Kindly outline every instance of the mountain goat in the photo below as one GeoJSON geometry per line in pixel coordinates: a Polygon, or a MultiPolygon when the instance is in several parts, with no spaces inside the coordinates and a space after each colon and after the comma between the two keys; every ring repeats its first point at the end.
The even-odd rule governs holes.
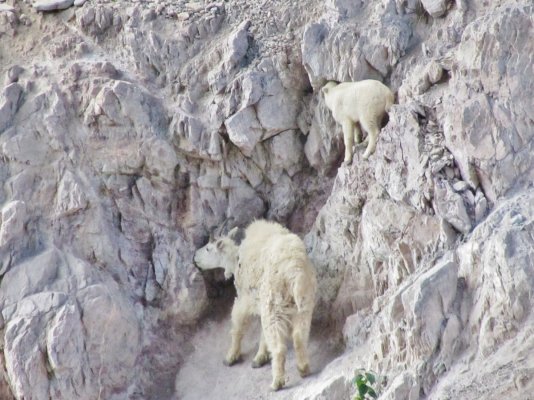
{"type": "Polygon", "coordinates": [[[232,311],[231,345],[224,362],[228,367],[239,361],[241,354],[240,344],[250,315],[260,315],[262,332],[258,351],[251,365],[256,368],[266,364],[272,357],[273,391],[283,387],[285,383],[285,360],[287,349],[286,342],[291,331],[295,350],[298,370],[302,378],[310,373],[307,347],[317,284],[315,271],[307,255],[305,245],[299,237],[277,223],[263,220],[259,220],[250,224],[245,232],[245,237],[239,246],[233,239],[237,231],[236,227],[226,236],[209,243],[195,253],[194,260],[199,269],[224,268],[226,278],[235,277],[234,282],[237,294],[232,311]]]}
{"type": "Polygon", "coordinates": [[[353,142],[359,143],[361,139],[360,127],[368,133],[368,146],[362,158],[367,159],[375,150],[379,131],[382,118],[394,102],[394,95],[390,89],[379,81],[375,80],[361,80],[363,81],[339,83],[331,81],[326,84],[322,89],[327,107],[331,110],[335,121],[342,125],[345,149],[344,164],[350,164],[353,156],[353,142]]]}

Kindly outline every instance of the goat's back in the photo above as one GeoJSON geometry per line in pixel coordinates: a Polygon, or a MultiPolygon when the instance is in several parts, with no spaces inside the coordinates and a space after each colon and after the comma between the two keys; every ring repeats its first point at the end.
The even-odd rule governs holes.
{"type": "Polygon", "coordinates": [[[298,309],[313,307],[316,287],[315,271],[308,258],[305,245],[301,239],[278,223],[261,220],[252,223],[245,231],[245,237],[239,248],[239,265],[235,283],[238,290],[243,295],[254,294],[261,297],[267,296],[272,297],[270,301],[283,307],[292,304],[298,309]]]}

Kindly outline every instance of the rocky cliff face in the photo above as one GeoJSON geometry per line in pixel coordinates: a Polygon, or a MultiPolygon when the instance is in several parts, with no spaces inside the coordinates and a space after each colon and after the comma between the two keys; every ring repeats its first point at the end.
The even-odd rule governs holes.
{"type": "Polygon", "coordinates": [[[534,188],[534,80],[534,8],[528,0],[409,0],[247,1],[9,0],[0,3],[0,75],[4,80],[0,95],[0,398],[5,399],[176,399],[214,398],[349,399],[355,368],[372,369],[383,378],[382,399],[527,399],[534,390],[534,188]],[[222,367],[229,307],[217,305],[229,292],[218,275],[202,276],[192,263],[192,255],[215,230],[245,225],[257,216],[277,220],[303,236],[318,272],[319,294],[311,343],[313,376],[304,380],[291,377],[291,387],[277,394],[268,393],[269,370],[249,370],[249,366],[222,367]],[[397,93],[397,102],[380,134],[376,153],[364,161],[360,146],[351,166],[340,166],[343,153],[341,134],[318,90],[326,80],[381,79],[397,93]],[[337,337],[343,336],[343,349],[334,349],[337,337]]]}

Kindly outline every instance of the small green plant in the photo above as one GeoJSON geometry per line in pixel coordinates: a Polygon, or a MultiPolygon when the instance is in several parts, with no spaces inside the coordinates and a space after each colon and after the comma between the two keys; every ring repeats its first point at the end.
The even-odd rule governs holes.
{"type": "Polygon", "coordinates": [[[372,372],[368,372],[363,370],[357,370],[353,382],[356,387],[357,392],[353,400],[361,400],[376,399],[378,396],[373,386],[376,381],[376,376],[372,372]]]}

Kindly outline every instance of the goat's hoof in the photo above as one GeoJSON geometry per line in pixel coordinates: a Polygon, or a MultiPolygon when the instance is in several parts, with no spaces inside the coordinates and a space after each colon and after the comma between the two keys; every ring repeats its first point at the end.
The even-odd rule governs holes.
{"type": "Polygon", "coordinates": [[[283,378],[280,378],[273,380],[271,387],[273,391],[277,391],[283,388],[285,384],[285,378],[281,377],[283,378]]]}
{"type": "Polygon", "coordinates": [[[252,368],[259,368],[263,366],[269,362],[270,361],[270,357],[268,356],[261,356],[263,357],[258,357],[253,360],[252,364],[252,368]]]}
{"type": "Polygon", "coordinates": [[[302,367],[298,367],[298,370],[301,377],[303,378],[309,375],[310,375],[310,370],[309,365],[306,365],[301,368],[302,367]]]}
{"type": "Polygon", "coordinates": [[[242,360],[241,356],[237,356],[233,357],[228,357],[222,361],[225,366],[232,366],[242,361],[242,360]]]}

